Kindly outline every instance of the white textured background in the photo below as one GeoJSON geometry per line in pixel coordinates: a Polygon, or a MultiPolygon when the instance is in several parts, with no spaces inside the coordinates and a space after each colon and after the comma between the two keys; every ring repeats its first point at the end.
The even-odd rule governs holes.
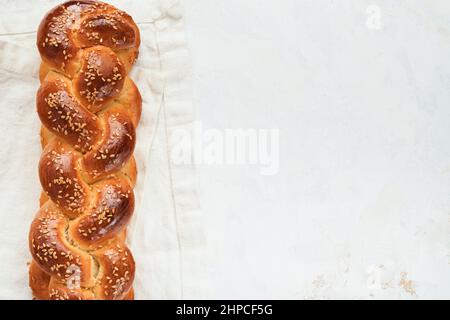
{"type": "Polygon", "coordinates": [[[399,0],[395,1],[333,0],[185,0],[186,23],[193,62],[194,102],[204,126],[218,128],[280,128],[280,172],[273,176],[261,176],[256,166],[201,166],[201,197],[209,246],[212,298],[450,298],[450,18],[450,1],[399,0]],[[381,31],[366,27],[368,5],[378,5],[381,15],[381,31]],[[380,280],[378,287],[367,286],[367,282],[376,277],[380,280]]]}

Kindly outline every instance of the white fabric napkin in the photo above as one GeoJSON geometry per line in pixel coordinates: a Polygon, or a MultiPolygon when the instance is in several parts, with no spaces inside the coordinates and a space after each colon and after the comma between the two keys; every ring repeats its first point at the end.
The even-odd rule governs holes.
{"type": "MultiPolygon", "coordinates": [[[[128,232],[128,242],[134,255],[137,266],[135,284],[136,299],[151,299],[206,298],[204,254],[205,241],[203,236],[201,218],[197,196],[195,167],[189,165],[177,166],[169,161],[172,144],[170,136],[177,129],[191,130],[194,118],[190,93],[190,62],[185,40],[181,6],[178,0],[128,0],[108,2],[129,13],[139,25],[142,39],[139,59],[131,74],[143,96],[143,110],[141,122],[137,132],[137,144],[135,154],[138,165],[138,181],[135,191],[137,199],[135,213],[128,232]]],[[[40,122],[35,110],[35,95],[40,83],[37,77],[40,60],[35,44],[37,26],[46,12],[62,1],[46,0],[35,1],[19,0],[0,0],[0,126],[2,130],[2,146],[0,150],[0,258],[0,299],[31,299],[31,293],[28,287],[27,263],[31,259],[28,249],[28,232],[31,221],[39,206],[38,201],[41,189],[37,173],[40,154],[39,132],[40,122]]]]}

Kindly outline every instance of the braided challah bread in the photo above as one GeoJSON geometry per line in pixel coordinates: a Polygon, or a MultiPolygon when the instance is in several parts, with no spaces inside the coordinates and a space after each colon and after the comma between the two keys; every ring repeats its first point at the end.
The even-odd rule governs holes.
{"type": "Polygon", "coordinates": [[[40,71],[41,85],[37,94],[37,112],[42,123],[41,136],[43,151],[39,164],[39,176],[42,187],[41,206],[30,228],[29,245],[33,259],[29,271],[31,288],[36,299],[134,299],[133,286],[135,264],[132,254],[125,244],[126,228],[134,211],[134,198],[133,189],[136,179],[136,165],[133,155],[136,139],[135,131],[141,114],[141,96],[136,86],[127,74],[137,58],[140,41],[139,30],[130,16],[110,5],[97,1],[82,0],[67,2],[51,10],[40,24],[37,36],[37,44],[42,60],[40,71]]]}

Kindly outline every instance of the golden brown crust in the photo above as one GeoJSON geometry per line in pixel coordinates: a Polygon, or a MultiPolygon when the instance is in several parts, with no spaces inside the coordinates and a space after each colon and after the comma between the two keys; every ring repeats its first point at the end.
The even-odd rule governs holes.
{"type": "Polygon", "coordinates": [[[78,51],[88,47],[99,45],[107,47],[119,52],[125,58],[127,66],[131,60],[130,67],[136,58],[140,42],[140,36],[138,28],[130,16],[110,5],[97,1],[88,1],[69,1],[54,8],[43,19],[39,27],[37,37],[37,46],[44,62],[62,71],[73,68],[72,64],[77,64],[76,58],[78,51]]]}
{"type": "Polygon", "coordinates": [[[79,156],[70,146],[65,145],[58,139],[53,139],[44,150],[39,163],[39,175],[42,187],[45,192],[52,201],[62,210],[71,217],[77,216],[83,212],[88,203],[89,186],[81,178],[76,167],[79,156]]]}
{"type": "Polygon", "coordinates": [[[132,215],[134,208],[134,195],[131,187],[124,179],[118,179],[114,177],[97,183],[93,186],[93,190],[94,196],[93,205],[89,212],[72,221],[71,220],[69,231],[70,236],[79,246],[89,250],[93,250],[106,241],[116,236],[128,223],[132,215]]]}
{"type": "Polygon", "coordinates": [[[73,270],[80,269],[80,285],[87,287],[94,285],[94,280],[93,276],[94,270],[94,262],[91,256],[87,253],[80,250],[70,243],[70,241],[66,236],[66,229],[69,222],[66,216],[60,212],[54,204],[48,202],[43,206],[31,225],[29,237],[29,246],[34,260],[42,270],[52,277],[62,281],[67,280],[72,274],[73,270]]]}
{"type": "Polygon", "coordinates": [[[103,139],[98,145],[98,146],[84,156],[83,163],[85,170],[91,180],[95,180],[99,178],[104,177],[118,170],[124,166],[130,158],[134,150],[135,142],[136,138],[134,126],[128,116],[118,113],[112,114],[108,113],[103,115],[105,129],[103,133],[103,139]]]}
{"type": "Polygon", "coordinates": [[[127,74],[137,57],[140,41],[139,30],[130,16],[108,4],[96,1],[85,0],[81,1],[69,1],[51,10],[44,18],[39,27],[37,38],[37,45],[43,61],[39,73],[41,84],[36,97],[37,111],[42,124],[41,131],[41,143],[43,150],[39,166],[39,176],[43,191],[40,200],[41,207],[30,228],[29,245],[33,260],[29,268],[30,286],[36,299],[65,299],[134,299],[133,285],[135,266],[133,257],[125,242],[126,229],[134,210],[134,197],[133,190],[136,180],[136,165],[133,155],[136,139],[136,128],[140,119],[142,100],[137,88],[127,74]]]}
{"type": "Polygon", "coordinates": [[[50,276],[40,268],[36,262],[32,261],[29,268],[29,285],[32,290],[33,295],[36,299],[43,300],[49,300],[49,293],[48,288],[50,280],[50,276]]]}
{"type": "Polygon", "coordinates": [[[51,300],[95,300],[95,294],[89,289],[80,288],[76,286],[76,279],[68,285],[64,282],[59,281],[52,277],[47,288],[48,294],[48,299],[51,300]]]}
{"type": "Polygon", "coordinates": [[[118,57],[111,49],[99,46],[83,50],[81,68],[74,77],[74,90],[82,104],[87,106],[91,112],[97,112],[101,110],[102,106],[114,98],[118,96],[122,89],[126,75],[125,67],[118,57]]]}
{"type": "Polygon", "coordinates": [[[48,77],[39,88],[36,101],[38,114],[43,125],[54,134],[58,135],[77,150],[84,153],[92,149],[94,144],[101,133],[99,119],[75,99],[70,92],[71,87],[70,82],[61,77],[53,76],[52,78],[48,77]]]}
{"type": "Polygon", "coordinates": [[[132,284],[134,279],[135,269],[135,263],[132,255],[128,248],[121,242],[117,242],[116,244],[100,250],[96,254],[96,258],[101,266],[99,271],[100,277],[100,284],[95,287],[95,295],[101,299],[117,299],[121,300],[124,299],[132,288],[132,284]]]}

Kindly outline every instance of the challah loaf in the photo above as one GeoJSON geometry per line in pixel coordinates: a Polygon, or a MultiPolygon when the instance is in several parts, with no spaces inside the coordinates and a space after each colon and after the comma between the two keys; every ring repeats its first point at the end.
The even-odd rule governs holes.
{"type": "Polygon", "coordinates": [[[125,243],[126,229],[134,210],[134,198],[133,189],[136,179],[136,165],[133,155],[136,139],[135,131],[141,114],[141,96],[133,81],[127,76],[138,55],[140,40],[139,30],[130,16],[110,5],[97,1],[82,0],[66,2],[52,9],[41,22],[37,35],[37,44],[42,60],[40,71],[41,84],[37,94],[37,112],[42,123],[41,138],[43,150],[39,165],[39,176],[42,187],[41,206],[31,226],[29,234],[29,246],[33,260],[29,270],[30,287],[36,299],[134,299],[133,286],[135,263],[132,255],[125,243]]]}

